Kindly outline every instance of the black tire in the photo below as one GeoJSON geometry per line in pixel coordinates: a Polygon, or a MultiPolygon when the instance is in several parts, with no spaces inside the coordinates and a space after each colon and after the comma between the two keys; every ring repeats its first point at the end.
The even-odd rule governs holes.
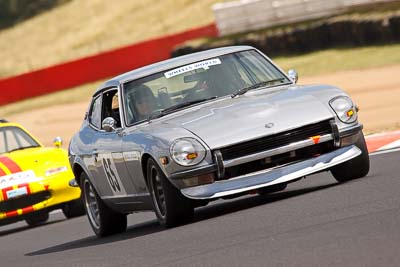
{"type": "Polygon", "coordinates": [[[155,212],[158,219],[161,225],[168,228],[183,224],[192,220],[194,216],[194,207],[192,201],[182,195],[181,192],[170,183],[153,159],[149,159],[147,163],[147,180],[155,212]]]}
{"type": "Polygon", "coordinates": [[[86,173],[81,173],[81,187],[82,191],[85,210],[91,226],[93,230],[98,237],[103,237],[119,233],[126,231],[127,225],[127,215],[125,214],[119,213],[109,208],[101,199],[98,195],[93,186],[89,180],[86,173]]]}
{"type": "Polygon", "coordinates": [[[25,219],[26,222],[29,226],[34,227],[46,223],[49,218],[49,213],[47,212],[38,212],[40,213],[35,213],[25,219]]]}
{"type": "Polygon", "coordinates": [[[65,203],[62,208],[62,211],[66,218],[68,219],[81,216],[85,214],[85,210],[82,198],[82,194],[81,197],[78,199],[65,203]]]}
{"type": "Polygon", "coordinates": [[[360,133],[358,140],[355,145],[361,150],[361,154],[357,157],[353,159],[331,168],[331,172],[335,179],[339,182],[346,182],[354,179],[361,178],[367,175],[369,171],[370,167],[369,155],[368,152],[365,140],[363,133],[360,133]]]}
{"type": "Polygon", "coordinates": [[[257,192],[260,195],[265,195],[276,192],[282,191],[286,189],[287,188],[287,184],[285,183],[281,183],[283,184],[278,184],[263,188],[258,189],[257,192]]]}

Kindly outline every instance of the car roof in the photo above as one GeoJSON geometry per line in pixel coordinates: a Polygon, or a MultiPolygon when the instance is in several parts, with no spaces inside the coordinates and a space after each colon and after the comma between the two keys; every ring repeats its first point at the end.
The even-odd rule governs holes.
{"type": "Polygon", "coordinates": [[[0,127],[2,127],[11,126],[20,128],[26,131],[26,130],[23,126],[18,123],[12,122],[10,122],[4,119],[0,119],[0,127]]]}
{"type": "Polygon", "coordinates": [[[199,52],[194,53],[162,61],[139,68],[122,74],[110,79],[101,85],[94,95],[95,95],[101,90],[105,88],[114,87],[120,84],[150,75],[159,72],[164,71],[178,67],[182,65],[188,64],[206,59],[212,57],[220,56],[226,54],[242,51],[253,49],[256,49],[251,46],[229,46],[227,47],[217,48],[199,52]]]}
{"type": "Polygon", "coordinates": [[[0,119],[0,127],[9,126],[14,126],[22,128],[22,126],[17,123],[7,121],[6,119],[0,119]]]}

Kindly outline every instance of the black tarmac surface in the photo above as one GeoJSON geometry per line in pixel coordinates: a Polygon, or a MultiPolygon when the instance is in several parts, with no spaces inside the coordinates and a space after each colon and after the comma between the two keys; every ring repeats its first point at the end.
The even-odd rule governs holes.
{"type": "Polygon", "coordinates": [[[194,223],[166,230],[159,226],[152,212],[132,214],[128,218],[128,232],[99,240],[94,235],[85,216],[67,221],[60,212],[51,214],[49,223],[40,227],[30,228],[23,222],[0,227],[0,266],[63,266],[231,266],[400,266],[400,152],[371,156],[371,173],[365,178],[339,185],[329,173],[318,174],[289,185],[285,191],[265,196],[250,195],[242,198],[215,202],[210,205],[196,210],[194,223]]]}

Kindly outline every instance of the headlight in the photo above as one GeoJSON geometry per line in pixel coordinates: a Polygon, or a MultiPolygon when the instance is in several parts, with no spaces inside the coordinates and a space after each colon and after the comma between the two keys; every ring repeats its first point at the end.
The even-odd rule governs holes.
{"type": "Polygon", "coordinates": [[[351,123],[357,120],[357,113],[356,108],[352,101],[349,97],[344,96],[340,96],[332,99],[329,103],[332,108],[335,112],[340,120],[345,123],[351,123]]]}
{"type": "Polygon", "coordinates": [[[206,150],[200,142],[193,138],[181,138],[174,141],[170,148],[170,153],[173,160],[178,164],[184,166],[191,166],[195,165],[199,163],[204,159],[206,154],[206,150]]]}

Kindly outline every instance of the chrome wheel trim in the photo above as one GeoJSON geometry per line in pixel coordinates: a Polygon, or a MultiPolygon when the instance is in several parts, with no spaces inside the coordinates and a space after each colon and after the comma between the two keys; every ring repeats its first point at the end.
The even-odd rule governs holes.
{"type": "Polygon", "coordinates": [[[95,192],[92,186],[88,180],[85,180],[84,185],[84,194],[85,204],[87,212],[89,219],[94,227],[97,229],[101,228],[100,227],[100,221],[99,206],[96,197],[95,192]]]}
{"type": "Polygon", "coordinates": [[[155,205],[156,211],[158,215],[164,219],[165,219],[166,211],[166,204],[164,191],[161,182],[161,178],[156,167],[152,165],[150,174],[152,193],[153,202],[155,205]]]}

